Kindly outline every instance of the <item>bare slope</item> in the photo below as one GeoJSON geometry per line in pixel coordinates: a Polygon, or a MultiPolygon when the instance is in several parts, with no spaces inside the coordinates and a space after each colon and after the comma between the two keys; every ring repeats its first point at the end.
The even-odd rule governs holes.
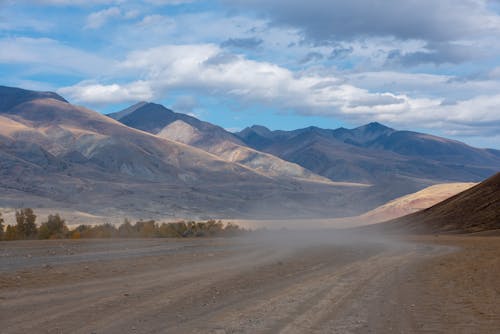
{"type": "Polygon", "coordinates": [[[500,173],[498,173],[485,181],[475,186],[429,208],[379,225],[379,228],[391,230],[401,230],[420,233],[432,232],[433,233],[441,232],[450,233],[469,233],[500,229],[500,173]]]}
{"type": "Polygon", "coordinates": [[[138,129],[157,135],[162,138],[168,139],[194,146],[220,157],[224,160],[244,165],[263,175],[288,179],[292,178],[315,182],[331,182],[328,178],[322,177],[294,163],[288,162],[270,154],[264,153],[246,146],[242,141],[233,134],[220,127],[207,122],[201,121],[191,116],[173,112],[160,104],[141,102],[122,111],[107,115],[126,125],[138,129]]]}
{"type": "Polygon", "coordinates": [[[376,208],[360,216],[359,219],[368,223],[373,223],[385,221],[403,216],[422,210],[426,209],[455,195],[476,185],[476,183],[447,183],[443,184],[439,184],[428,187],[420,191],[404,196],[398,198],[376,208]]]}
{"type": "Polygon", "coordinates": [[[131,216],[141,218],[191,217],[294,216],[322,216],[341,215],[359,210],[365,187],[344,184],[340,186],[319,182],[303,182],[297,179],[286,183],[237,163],[232,163],[197,148],[163,138],[131,128],[89,109],[73,106],[53,93],[39,93],[0,86],[0,101],[7,101],[0,113],[0,207],[8,208],[29,206],[80,211],[101,216],[131,216]],[[348,204],[357,201],[356,207],[348,204]]]}

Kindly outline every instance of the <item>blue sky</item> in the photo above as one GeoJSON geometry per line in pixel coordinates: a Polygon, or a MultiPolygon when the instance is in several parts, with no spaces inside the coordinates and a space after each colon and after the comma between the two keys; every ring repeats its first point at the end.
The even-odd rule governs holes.
{"type": "Polygon", "coordinates": [[[154,101],[233,130],[260,123],[273,129],[290,129],[314,125],[327,128],[352,127],[375,121],[400,129],[418,130],[461,140],[476,146],[500,148],[500,2],[496,0],[422,0],[418,1],[370,0],[339,1],[335,0],[214,0],[210,1],[168,0],[126,1],[118,0],[0,0],[0,66],[2,84],[32,89],[57,91],[73,103],[86,106],[105,113],[115,111],[141,100],[154,101]]]}

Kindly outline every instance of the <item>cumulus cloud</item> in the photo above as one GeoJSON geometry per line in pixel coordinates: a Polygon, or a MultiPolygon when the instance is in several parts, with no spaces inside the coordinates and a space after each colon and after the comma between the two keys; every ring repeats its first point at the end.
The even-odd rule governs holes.
{"type": "Polygon", "coordinates": [[[227,54],[221,47],[211,44],[200,45],[168,45],[132,52],[119,64],[120,71],[131,76],[145,74],[143,81],[134,81],[126,85],[112,84],[81,83],[75,86],[63,88],[60,92],[68,95],[72,98],[85,103],[111,103],[149,99],[154,96],[162,96],[173,90],[188,90],[201,95],[214,95],[240,101],[291,110],[301,114],[327,116],[362,122],[375,120],[401,125],[411,125],[418,124],[422,127],[438,127],[452,131],[466,128],[465,124],[470,124],[467,130],[475,129],[481,132],[481,126],[488,126],[500,121],[500,115],[497,111],[497,107],[500,103],[500,95],[494,94],[462,100],[450,105],[443,102],[443,98],[414,97],[404,93],[395,93],[388,91],[372,91],[358,86],[332,74],[296,73],[275,64],[247,59],[241,55],[227,54]]]}
{"type": "Polygon", "coordinates": [[[354,0],[350,1],[336,0],[327,1],[321,0],[304,1],[300,0],[231,0],[228,4],[239,8],[250,9],[262,14],[271,20],[271,25],[295,27],[302,31],[306,40],[313,44],[333,44],[343,41],[364,40],[377,37],[391,37],[401,40],[418,40],[427,42],[428,52],[399,55],[404,65],[427,63],[459,62],[470,58],[471,53],[467,54],[468,45],[453,43],[465,40],[475,41],[486,36],[497,36],[500,32],[500,16],[489,8],[485,0],[467,0],[458,2],[453,0],[429,0],[411,1],[389,0],[354,0]]]}
{"type": "Polygon", "coordinates": [[[276,24],[286,24],[301,27],[308,36],[314,40],[326,42],[347,39],[355,37],[378,36],[394,36],[403,39],[420,39],[432,41],[440,41],[455,40],[484,33],[498,32],[500,27],[500,20],[498,16],[488,10],[486,1],[476,0],[467,0],[458,2],[453,0],[429,0],[411,1],[389,0],[354,0],[350,1],[336,0],[327,1],[321,0],[304,1],[300,0],[231,0],[232,4],[266,13],[276,24]]]}
{"type": "MultiPolygon", "coordinates": [[[[469,135],[499,132],[498,99],[500,83],[499,57],[499,16],[485,0],[435,0],[407,1],[385,0],[311,0],[306,2],[297,0],[230,0],[215,8],[194,5],[187,10],[161,11],[156,7],[186,4],[192,0],[145,0],[140,3],[121,0],[22,0],[5,2],[13,17],[0,22],[0,27],[8,30],[0,40],[0,63],[24,65],[9,67],[6,82],[16,82],[45,79],[48,74],[59,74],[48,80],[54,88],[61,84],[60,78],[80,82],[59,91],[73,101],[83,104],[98,105],[175,97],[181,95],[215,97],[222,103],[237,103],[308,115],[330,116],[353,124],[376,120],[397,126],[444,129],[451,134],[469,135]],[[42,18],[38,6],[33,12],[25,5],[20,15],[19,2],[37,5],[71,7],[71,23],[51,19],[62,8],[47,12],[49,17],[42,18]],[[58,29],[66,29],[64,36],[75,36],[66,43],[46,38],[35,38],[41,34],[59,36],[58,29]],[[73,22],[86,22],[87,30],[83,31],[73,22]],[[93,44],[85,34],[93,36],[93,44]],[[174,42],[179,45],[163,45],[174,42]]],[[[187,111],[201,108],[188,98],[179,98],[175,107],[187,111]]]]}
{"type": "Polygon", "coordinates": [[[105,105],[111,103],[132,102],[150,100],[153,98],[153,93],[148,82],[140,81],[136,81],[124,85],[114,84],[105,85],[91,82],[82,82],[74,86],[59,89],[58,93],[65,96],[76,103],[88,103],[94,105],[105,105]]]}

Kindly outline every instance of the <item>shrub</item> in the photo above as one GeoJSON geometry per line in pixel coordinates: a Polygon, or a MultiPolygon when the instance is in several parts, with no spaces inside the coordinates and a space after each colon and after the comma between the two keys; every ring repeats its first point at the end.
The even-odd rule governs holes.
{"type": "Polygon", "coordinates": [[[125,219],[123,223],[119,226],[118,231],[118,236],[121,237],[128,238],[136,236],[136,230],[134,226],[132,225],[128,219],[125,219]]]}
{"type": "Polygon", "coordinates": [[[36,216],[31,208],[26,208],[15,212],[16,220],[16,229],[19,239],[28,239],[36,237],[37,233],[36,216]]]}
{"type": "Polygon", "coordinates": [[[58,213],[55,215],[49,215],[47,222],[42,223],[39,229],[38,235],[40,239],[56,239],[65,238],[68,233],[68,229],[65,223],[65,220],[60,217],[58,213]]]}
{"type": "Polygon", "coordinates": [[[5,232],[4,231],[4,220],[2,216],[2,214],[0,211],[0,239],[1,241],[4,237],[5,232]]]}

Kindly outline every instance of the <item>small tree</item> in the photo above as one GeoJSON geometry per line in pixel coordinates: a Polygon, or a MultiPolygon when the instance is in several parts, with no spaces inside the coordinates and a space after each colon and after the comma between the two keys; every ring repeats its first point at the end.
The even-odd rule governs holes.
{"type": "Polygon", "coordinates": [[[2,214],[0,211],[0,239],[1,241],[4,237],[4,220],[2,216],[2,214]]]}
{"type": "Polygon", "coordinates": [[[123,223],[119,226],[118,231],[119,237],[123,237],[127,238],[134,237],[132,236],[136,235],[136,231],[134,227],[127,218],[125,218],[123,223]]]}
{"type": "Polygon", "coordinates": [[[135,228],[138,233],[140,237],[146,237],[144,238],[158,236],[158,227],[155,221],[154,220],[144,221],[140,221],[136,222],[135,227],[135,228]]]}
{"type": "Polygon", "coordinates": [[[55,215],[49,215],[48,220],[40,225],[39,232],[39,238],[42,239],[64,238],[68,233],[68,229],[65,223],[65,220],[60,217],[58,213],[55,215]]]}
{"type": "Polygon", "coordinates": [[[31,208],[26,208],[16,212],[16,230],[19,238],[24,239],[34,238],[37,235],[36,216],[31,208]]]}

